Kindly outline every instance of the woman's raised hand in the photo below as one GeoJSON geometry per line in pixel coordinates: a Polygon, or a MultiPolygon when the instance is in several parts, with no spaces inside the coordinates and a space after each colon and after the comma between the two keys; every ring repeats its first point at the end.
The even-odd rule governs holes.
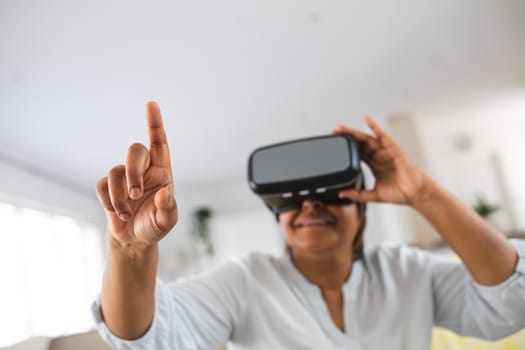
{"type": "Polygon", "coordinates": [[[353,190],[345,190],[340,193],[340,197],[349,198],[355,201],[364,202],[372,201],[414,205],[418,201],[424,199],[431,180],[405,153],[392,137],[382,130],[374,120],[366,116],[365,121],[374,135],[368,134],[358,130],[349,128],[342,125],[333,130],[333,134],[349,134],[358,142],[359,146],[361,159],[369,166],[375,178],[375,185],[373,189],[357,191],[353,190]]]}
{"type": "Polygon", "coordinates": [[[173,192],[173,181],[168,144],[159,107],[156,102],[148,102],[146,106],[146,114],[150,145],[149,149],[145,146],[139,143],[132,144],[129,148],[125,165],[118,165],[111,169],[106,177],[102,178],[97,185],[97,195],[105,211],[108,223],[107,227],[110,243],[133,248],[148,247],[154,245],[166,235],[176,224],[178,217],[177,207],[173,192]]]}

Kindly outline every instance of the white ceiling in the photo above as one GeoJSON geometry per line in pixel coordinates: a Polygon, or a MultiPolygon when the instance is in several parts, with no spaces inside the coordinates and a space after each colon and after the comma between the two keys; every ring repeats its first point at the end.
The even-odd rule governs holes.
{"type": "Polygon", "coordinates": [[[124,161],[128,145],[134,141],[147,142],[144,115],[144,103],[150,99],[158,100],[163,111],[171,147],[175,177],[180,187],[244,181],[247,156],[255,147],[271,142],[328,132],[339,123],[362,126],[361,117],[366,112],[381,118],[393,112],[410,112],[417,115],[469,101],[479,101],[525,84],[525,1],[442,0],[438,1],[307,1],[303,0],[257,1],[69,1],[1,0],[0,8],[0,153],[6,159],[92,193],[96,181],[114,165],[124,161]]]}

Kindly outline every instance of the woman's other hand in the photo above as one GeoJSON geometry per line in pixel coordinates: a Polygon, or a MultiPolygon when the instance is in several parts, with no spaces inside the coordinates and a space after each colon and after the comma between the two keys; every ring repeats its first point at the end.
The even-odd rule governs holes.
{"type": "Polygon", "coordinates": [[[340,192],[340,197],[349,198],[355,201],[364,202],[370,201],[412,205],[424,199],[432,181],[405,153],[389,134],[382,130],[372,118],[365,116],[365,122],[372,131],[373,135],[341,125],[333,130],[333,134],[349,134],[358,142],[361,158],[370,168],[375,178],[375,187],[370,190],[346,190],[340,192]]]}

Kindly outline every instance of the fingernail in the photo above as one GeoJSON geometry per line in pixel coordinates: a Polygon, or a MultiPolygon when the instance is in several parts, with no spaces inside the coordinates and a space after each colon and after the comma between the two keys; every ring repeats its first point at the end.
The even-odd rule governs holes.
{"type": "Polygon", "coordinates": [[[132,199],[136,199],[139,198],[141,193],[140,188],[136,187],[132,187],[130,191],[130,196],[132,199]]]}

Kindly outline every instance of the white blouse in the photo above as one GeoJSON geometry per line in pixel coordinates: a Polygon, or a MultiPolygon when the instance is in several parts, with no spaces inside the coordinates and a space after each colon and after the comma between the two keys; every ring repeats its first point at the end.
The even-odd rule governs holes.
{"type": "Polygon", "coordinates": [[[307,280],[296,268],[287,254],[278,257],[257,253],[230,260],[213,270],[196,277],[169,284],[157,280],[155,296],[155,313],[152,325],[144,336],[132,341],[120,339],[110,332],[102,319],[98,299],[92,307],[100,335],[116,349],[218,349],[228,342],[229,349],[308,349],[419,350],[430,349],[432,326],[442,326],[464,335],[488,339],[502,338],[525,327],[525,241],[513,240],[512,243],[520,257],[515,273],[497,286],[483,286],[475,282],[460,262],[452,261],[406,246],[381,245],[353,264],[351,275],[343,286],[344,308],[344,333],[333,323],[318,287],[307,280]]]}

